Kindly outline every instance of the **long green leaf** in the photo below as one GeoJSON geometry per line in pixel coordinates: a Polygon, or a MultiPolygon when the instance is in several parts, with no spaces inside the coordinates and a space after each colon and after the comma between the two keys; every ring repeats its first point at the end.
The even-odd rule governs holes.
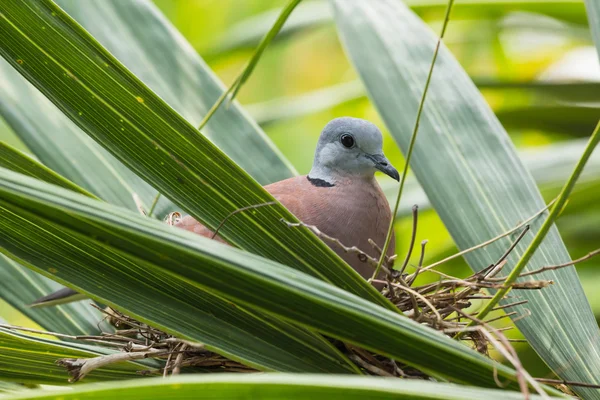
{"type": "Polygon", "coordinates": [[[37,299],[61,288],[59,284],[30,270],[0,253],[0,298],[31,319],[45,329],[50,331],[73,335],[98,334],[101,326],[108,331],[108,327],[101,323],[103,317],[100,312],[90,306],[89,301],[74,303],[48,308],[33,308],[26,306],[37,299]]]}
{"type": "Polygon", "coordinates": [[[600,106],[596,105],[557,105],[553,106],[530,106],[502,109],[496,112],[498,118],[507,129],[536,129],[554,133],[559,133],[573,136],[584,137],[588,136],[595,126],[600,116],[600,106]]]}
{"type": "MultiPolygon", "coordinates": [[[[543,240],[566,205],[575,185],[579,178],[589,159],[600,141],[600,121],[599,121],[573,171],[564,185],[551,208],[547,217],[524,253],[505,280],[505,286],[497,291],[492,298],[476,315],[478,319],[484,320],[491,311],[499,302],[503,298],[510,292],[512,286],[517,280],[543,240]]],[[[470,321],[468,326],[475,325],[476,321],[470,321]]]]}
{"type": "MultiPolygon", "coordinates": [[[[518,151],[520,157],[547,199],[556,195],[557,191],[568,177],[571,167],[576,164],[586,145],[586,139],[574,139],[573,140],[518,151]]],[[[600,202],[600,152],[595,152],[589,161],[579,180],[580,185],[574,189],[577,191],[586,190],[586,195],[580,195],[571,200],[572,208],[576,209],[580,206],[589,206],[600,202]],[[577,206],[572,203],[577,201],[577,206]]],[[[432,208],[428,198],[416,179],[409,177],[397,217],[411,215],[412,205],[417,204],[420,211],[432,208]]],[[[383,181],[381,185],[388,199],[392,201],[397,193],[397,186],[383,181]]],[[[569,212],[570,208],[564,212],[569,212]]]]}
{"type": "MultiPolygon", "coordinates": [[[[44,165],[97,196],[111,203],[135,210],[136,206],[133,197],[134,193],[138,195],[147,209],[158,192],[146,184],[111,155],[99,146],[71,121],[34,87],[22,77],[4,60],[0,60],[0,113],[18,136],[44,165]]],[[[163,198],[159,213],[164,214],[175,209],[172,203],[163,198]]]]}
{"type": "MultiPolygon", "coordinates": [[[[0,177],[0,249],[26,261],[38,271],[145,322],[186,338],[205,343],[218,352],[255,364],[267,365],[276,370],[315,371],[315,364],[299,357],[293,365],[282,362],[295,348],[295,343],[264,329],[262,334],[251,319],[253,308],[268,314],[265,320],[278,327],[286,326],[281,320],[287,320],[392,357],[428,372],[455,381],[495,387],[494,373],[514,382],[514,372],[473,351],[466,346],[402,316],[306,274],[274,262],[141,216],[51,185],[4,170],[0,177]],[[248,317],[244,321],[235,310],[246,309],[248,317]]],[[[333,356],[321,350],[323,363],[333,356]]]]}
{"type": "MultiPolygon", "coordinates": [[[[535,183],[519,159],[511,142],[473,83],[445,47],[441,51],[430,88],[411,165],[423,188],[460,249],[468,248],[500,234],[543,208],[544,204],[535,183]]],[[[403,4],[394,0],[383,0],[373,3],[357,0],[332,0],[336,20],[343,42],[369,93],[395,139],[405,151],[407,146],[436,39],[430,30],[403,4]]],[[[537,278],[554,280],[555,286],[541,291],[529,291],[518,294],[529,302],[516,310],[522,315],[529,310],[532,314],[519,320],[515,323],[544,361],[562,378],[573,381],[596,382],[600,369],[600,337],[597,325],[573,267],[545,273],[537,278]]],[[[571,260],[557,231],[554,227],[529,264],[529,270],[571,260]]],[[[480,270],[499,258],[508,247],[511,240],[507,238],[465,257],[473,270],[480,270]]],[[[533,235],[529,235],[516,248],[508,259],[508,265],[512,266],[524,252],[533,235]]],[[[599,392],[589,389],[576,389],[590,398],[599,398],[599,392]]],[[[536,233],[542,221],[535,221],[530,228],[536,233]]]]}
{"type": "MultiPolygon", "coordinates": [[[[202,376],[179,376],[168,379],[159,378],[109,383],[101,383],[80,385],[71,390],[59,391],[35,390],[13,394],[5,399],[59,399],[70,400],[125,398],[133,400],[140,399],[227,399],[231,400],[264,399],[312,400],[317,399],[340,400],[362,400],[366,399],[387,400],[405,399],[426,400],[518,400],[523,398],[523,394],[498,390],[483,389],[417,380],[364,377],[359,379],[340,376],[320,375],[264,374],[260,375],[213,374],[202,376]]],[[[529,398],[537,400],[540,396],[532,396],[529,398]]]]}
{"type": "Polygon", "coordinates": [[[89,197],[95,197],[95,196],[37,161],[29,156],[0,140],[0,167],[4,168],[54,184],[62,187],[85,195],[89,197]]]}
{"type": "MultiPolygon", "coordinates": [[[[60,288],[58,284],[24,267],[0,254],[0,298],[46,329],[74,335],[98,333],[101,314],[87,304],[72,304],[53,308],[41,309],[34,309],[27,306],[36,299],[60,288]]],[[[89,196],[93,196],[83,189],[62,177],[33,159],[3,142],[0,142],[0,166],[64,187],[89,196]]]]}
{"type": "MultiPolygon", "coordinates": [[[[20,334],[0,327],[0,380],[4,380],[22,383],[63,385],[68,383],[69,376],[65,368],[57,365],[56,360],[62,358],[88,358],[111,353],[105,349],[84,345],[62,342],[20,334]]],[[[136,371],[148,369],[148,365],[131,362],[126,362],[104,367],[94,371],[86,377],[86,381],[92,381],[126,379],[131,379],[139,376],[136,371]]]]}
{"type": "Polygon", "coordinates": [[[11,394],[17,391],[26,390],[26,387],[22,385],[13,383],[12,382],[0,381],[0,395],[4,395],[7,393],[11,393],[11,394]]]}
{"type": "MultiPolygon", "coordinates": [[[[102,314],[85,303],[73,304],[51,308],[40,309],[28,307],[33,301],[45,295],[61,288],[57,283],[36,273],[12,260],[0,254],[0,298],[47,330],[75,335],[91,334],[98,333],[102,314]]],[[[0,166],[68,189],[88,196],[95,197],[88,192],[49,169],[32,158],[0,141],[0,166]]],[[[103,326],[104,330],[109,327],[103,326]]]]}
{"type": "MultiPolygon", "coordinates": [[[[190,214],[214,228],[232,213],[244,207],[273,201],[272,197],[255,181],[126,69],[66,14],[49,0],[24,1],[9,0],[1,3],[0,34],[5,38],[0,45],[1,55],[41,91],[80,127],[129,167],[190,214]]],[[[307,229],[291,229],[280,222],[281,218],[292,221],[293,215],[277,204],[246,213],[240,213],[228,220],[219,233],[232,244],[311,274],[391,309],[395,309],[382,295],[307,229]]],[[[228,135],[225,128],[219,135],[228,135]]]]}

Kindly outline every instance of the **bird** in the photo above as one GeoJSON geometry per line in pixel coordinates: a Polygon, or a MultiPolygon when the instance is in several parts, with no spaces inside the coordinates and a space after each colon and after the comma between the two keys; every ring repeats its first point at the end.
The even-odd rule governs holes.
{"type": "MultiPolygon", "coordinates": [[[[383,247],[392,217],[389,204],[381,188],[375,178],[375,172],[379,171],[399,182],[399,173],[391,164],[383,152],[383,137],[379,128],[374,124],[366,120],[352,117],[341,117],[332,120],[323,128],[317,143],[312,167],[307,175],[297,176],[267,185],[264,188],[304,224],[315,227],[324,234],[336,239],[348,248],[354,246],[373,257],[379,257],[377,250],[369,243],[369,239],[383,247]]],[[[353,269],[366,279],[373,275],[375,269],[355,253],[347,252],[341,247],[333,243],[327,242],[328,246],[350,265],[353,269]]],[[[175,227],[226,243],[221,237],[215,236],[213,231],[189,215],[174,223],[175,227]]],[[[34,301],[31,306],[38,306],[64,303],[66,298],[78,294],[71,289],[65,288],[34,301]]],[[[395,241],[393,237],[386,256],[393,256],[395,249],[395,241]]]]}

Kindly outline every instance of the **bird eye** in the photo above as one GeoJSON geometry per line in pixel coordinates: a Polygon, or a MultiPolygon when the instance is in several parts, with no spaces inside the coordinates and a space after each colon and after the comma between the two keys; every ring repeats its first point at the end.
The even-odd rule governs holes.
{"type": "Polygon", "coordinates": [[[344,147],[348,148],[352,148],[353,147],[355,143],[354,138],[352,135],[348,134],[342,134],[340,138],[340,141],[344,147]]]}

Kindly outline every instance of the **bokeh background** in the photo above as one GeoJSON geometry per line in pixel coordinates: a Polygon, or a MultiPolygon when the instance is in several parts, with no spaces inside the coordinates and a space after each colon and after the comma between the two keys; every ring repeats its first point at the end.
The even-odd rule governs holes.
{"type": "MultiPolygon", "coordinates": [[[[555,196],[581,153],[583,144],[600,117],[600,68],[596,51],[592,44],[583,0],[457,0],[448,29],[445,42],[478,86],[518,147],[548,200],[555,196]]],[[[345,115],[369,119],[380,126],[385,134],[384,151],[399,170],[403,165],[403,157],[369,100],[339,41],[328,4],[317,0],[305,0],[295,11],[282,32],[264,54],[254,72],[239,94],[238,99],[255,118],[273,141],[302,175],[309,171],[316,142],[321,129],[330,119],[345,115]]],[[[245,65],[261,37],[272,24],[287,0],[154,0],[157,6],[194,47],[225,84],[229,85],[245,65]]],[[[600,247],[600,155],[598,151],[558,223],[559,229],[574,259],[600,247]]],[[[429,240],[426,263],[437,260],[456,251],[449,235],[433,210],[422,207],[417,242],[429,240]]],[[[576,266],[595,315],[600,319],[600,261],[599,257],[576,266]]],[[[447,2],[440,0],[409,0],[412,9],[438,33],[447,2]]],[[[526,344],[516,344],[521,359],[533,376],[545,376],[549,371],[526,344]]],[[[396,225],[398,254],[404,254],[408,245],[411,221],[409,214],[399,217],[396,225]]],[[[407,186],[404,205],[427,204],[415,181],[407,186]]],[[[446,264],[441,270],[458,276],[466,276],[471,272],[461,260],[446,264]]],[[[381,183],[393,197],[396,187],[393,182],[382,178],[381,183]]],[[[509,337],[519,338],[519,332],[510,331],[509,337]]],[[[9,130],[0,120],[0,130],[9,130]]],[[[433,274],[421,279],[437,279],[433,274]]]]}

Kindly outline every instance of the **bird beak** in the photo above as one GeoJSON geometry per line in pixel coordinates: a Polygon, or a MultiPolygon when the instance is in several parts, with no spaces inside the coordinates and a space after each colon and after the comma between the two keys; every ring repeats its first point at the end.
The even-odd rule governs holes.
{"type": "Polygon", "coordinates": [[[399,174],[397,170],[393,167],[387,158],[382,154],[369,155],[371,154],[365,156],[373,161],[376,169],[380,171],[389,176],[399,182],[399,174]]]}

